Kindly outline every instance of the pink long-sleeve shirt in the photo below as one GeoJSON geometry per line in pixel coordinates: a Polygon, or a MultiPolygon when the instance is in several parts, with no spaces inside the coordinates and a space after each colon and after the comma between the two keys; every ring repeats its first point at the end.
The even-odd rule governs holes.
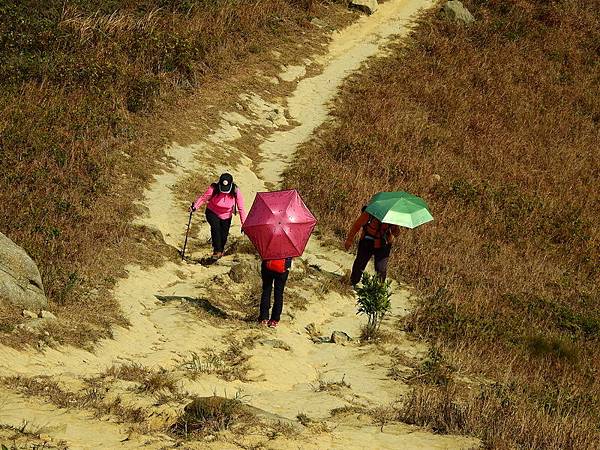
{"type": "Polygon", "coordinates": [[[244,224],[246,217],[246,213],[243,196],[240,190],[236,188],[235,197],[229,194],[219,192],[213,196],[214,188],[211,184],[204,194],[197,198],[194,204],[194,208],[197,209],[207,202],[207,209],[209,209],[221,219],[228,219],[232,217],[235,204],[237,201],[237,208],[239,212],[241,224],[244,224]]]}

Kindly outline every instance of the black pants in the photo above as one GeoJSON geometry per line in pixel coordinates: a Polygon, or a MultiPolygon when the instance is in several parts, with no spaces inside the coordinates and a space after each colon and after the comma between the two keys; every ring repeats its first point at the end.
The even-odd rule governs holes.
{"type": "Polygon", "coordinates": [[[262,290],[259,319],[260,321],[269,319],[269,314],[271,293],[274,285],[274,301],[270,319],[275,321],[279,321],[283,307],[283,297],[284,289],[288,276],[289,272],[281,273],[276,272],[266,269],[264,262],[261,268],[262,286],[262,290]]]}
{"type": "Polygon", "coordinates": [[[206,217],[211,229],[211,240],[214,253],[222,253],[226,244],[231,224],[232,218],[226,219],[221,219],[213,212],[209,209],[206,209],[206,217]]]}
{"type": "Polygon", "coordinates": [[[351,282],[353,285],[358,283],[361,279],[364,271],[371,257],[374,257],[375,269],[381,280],[385,280],[387,273],[387,267],[392,245],[387,245],[378,249],[374,249],[374,240],[362,239],[359,243],[356,257],[352,267],[351,282]]]}

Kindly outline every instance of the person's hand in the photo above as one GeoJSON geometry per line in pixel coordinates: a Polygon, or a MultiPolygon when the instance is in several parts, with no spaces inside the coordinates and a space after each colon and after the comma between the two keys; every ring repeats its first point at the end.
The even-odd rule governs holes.
{"type": "Polygon", "coordinates": [[[190,207],[188,208],[188,212],[195,212],[197,208],[196,208],[194,204],[192,203],[190,207]]]}

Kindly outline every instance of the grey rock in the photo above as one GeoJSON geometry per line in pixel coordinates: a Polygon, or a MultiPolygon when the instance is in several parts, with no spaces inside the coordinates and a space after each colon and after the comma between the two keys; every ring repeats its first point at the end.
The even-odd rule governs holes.
{"type": "Polygon", "coordinates": [[[22,248],[17,245],[4,234],[0,233],[0,303],[8,304],[29,310],[38,311],[46,307],[48,302],[45,295],[40,273],[38,267],[22,248]]]}
{"type": "Polygon", "coordinates": [[[40,314],[40,317],[45,319],[56,320],[57,320],[57,317],[52,313],[48,311],[44,310],[42,310],[40,314]]]}
{"type": "Polygon", "coordinates": [[[346,333],[342,331],[333,331],[330,340],[331,343],[342,344],[344,344],[352,340],[350,336],[346,333]]]}
{"type": "Polygon", "coordinates": [[[36,318],[20,324],[15,328],[26,331],[35,334],[40,334],[43,329],[51,320],[51,319],[40,318],[36,318]]]}
{"type": "Polygon", "coordinates": [[[282,424],[287,426],[291,429],[296,433],[301,433],[305,428],[303,425],[296,421],[277,414],[266,411],[256,407],[250,405],[244,404],[243,409],[257,418],[262,422],[271,425],[277,425],[282,424]]]}
{"type": "Polygon", "coordinates": [[[32,319],[37,319],[39,315],[34,312],[27,310],[23,310],[22,313],[23,317],[29,318],[32,319]]]}
{"type": "Polygon", "coordinates": [[[468,24],[474,22],[475,20],[474,16],[470,12],[469,10],[465,8],[461,1],[455,0],[449,0],[443,7],[443,12],[449,19],[462,22],[468,24]]]}
{"type": "Polygon", "coordinates": [[[378,4],[377,0],[351,0],[350,5],[355,8],[368,14],[373,14],[378,8],[378,4]]]}
{"type": "Polygon", "coordinates": [[[311,24],[319,28],[322,28],[327,27],[327,23],[320,19],[315,17],[316,18],[311,19],[311,24]]]}

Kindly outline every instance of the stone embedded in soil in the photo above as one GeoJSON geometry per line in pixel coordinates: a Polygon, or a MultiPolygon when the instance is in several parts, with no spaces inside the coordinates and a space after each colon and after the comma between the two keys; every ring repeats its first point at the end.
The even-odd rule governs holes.
{"type": "Polygon", "coordinates": [[[378,4],[377,0],[351,0],[350,5],[355,8],[368,14],[373,14],[378,8],[378,4]]]}
{"type": "Polygon", "coordinates": [[[37,311],[47,306],[48,302],[44,292],[41,276],[38,267],[25,251],[6,236],[0,232],[0,303],[16,306],[25,309],[37,311]]]}
{"type": "Polygon", "coordinates": [[[467,8],[465,8],[461,1],[455,0],[449,0],[443,7],[443,12],[449,19],[462,22],[467,24],[475,21],[474,17],[467,8]]]}
{"type": "Polygon", "coordinates": [[[42,310],[39,317],[44,319],[57,320],[57,317],[52,313],[48,311],[44,310],[42,310]]]}
{"type": "Polygon", "coordinates": [[[42,318],[37,318],[28,321],[24,323],[17,325],[17,329],[23,330],[34,334],[38,334],[52,319],[42,318]]]}
{"type": "Polygon", "coordinates": [[[23,310],[22,313],[23,317],[33,319],[37,319],[38,317],[39,316],[35,313],[31,311],[27,310],[23,310]]]}
{"type": "Polygon", "coordinates": [[[346,333],[342,331],[333,331],[330,340],[331,343],[341,344],[345,344],[353,339],[346,333]]]}

